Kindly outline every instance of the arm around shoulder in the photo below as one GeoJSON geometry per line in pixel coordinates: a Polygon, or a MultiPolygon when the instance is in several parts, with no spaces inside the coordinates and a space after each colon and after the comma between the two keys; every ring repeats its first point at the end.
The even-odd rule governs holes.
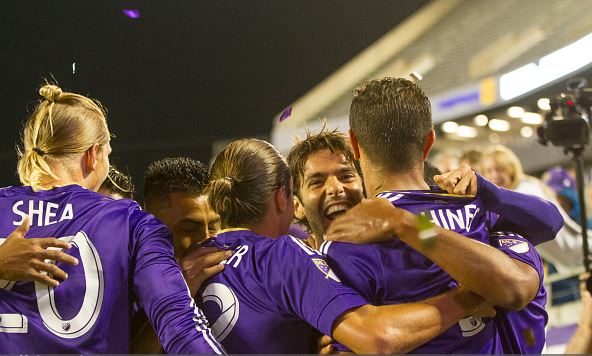
{"type": "Polygon", "coordinates": [[[441,334],[463,318],[470,315],[479,316],[494,316],[495,312],[492,306],[479,296],[461,287],[421,302],[396,305],[387,305],[379,306],[365,305],[345,313],[336,320],[333,327],[333,338],[357,353],[378,353],[382,354],[407,353],[422,345],[441,334]]]}

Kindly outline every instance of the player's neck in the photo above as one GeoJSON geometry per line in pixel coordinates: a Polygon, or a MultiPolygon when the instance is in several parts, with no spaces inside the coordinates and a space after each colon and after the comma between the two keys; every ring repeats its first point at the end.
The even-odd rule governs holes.
{"type": "Polygon", "coordinates": [[[272,214],[268,213],[263,216],[263,217],[259,223],[246,227],[260,236],[264,236],[272,238],[276,238],[286,233],[281,231],[280,230],[280,221],[277,216],[272,214]]]}
{"type": "Polygon", "coordinates": [[[395,172],[383,170],[379,171],[375,170],[371,170],[368,172],[364,172],[364,178],[368,192],[368,196],[374,196],[374,195],[384,191],[399,190],[425,190],[430,189],[424,179],[423,166],[419,168],[402,172],[395,172]]]}
{"type": "Polygon", "coordinates": [[[316,234],[310,234],[306,241],[309,246],[314,249],[317,250],[319,249],[321,245],[324,241],[322,235],[321,236],[317,238],[318,235],[316,234]]]}
{"type": "Polygon", "coordinates": [[[52,173],[54,173],[55,177],[53,177],[46,175],[43,176],[40,183],[39,188],[43,190],[49,190],[58,187],[76,184],[77,185],[83,185],[81,179],[77,179],[76,175],[68,169],[62,165],[56,165],[51,166],[52,173]]]}

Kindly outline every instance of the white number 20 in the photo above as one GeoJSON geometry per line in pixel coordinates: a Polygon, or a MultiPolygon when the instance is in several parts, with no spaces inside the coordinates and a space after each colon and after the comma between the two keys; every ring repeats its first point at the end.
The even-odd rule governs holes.
{"type": "MultiPolygon", "coordinates": [[[[64,319],[60,314],[56,305],[54,288],[35,282],[36,298],[39,312],[45,326],[49,331],[58,336],[70,339],[82,336],[93,327],[99,315],[103,301],[104,287],[103,269],[100,258],[96,249],[86,234],[82,231],[73,236],[59,238],[71,243],[79,249],[81,263],[83,268],[86,286],[82,306],[76,315],[70,319],[64,319]]],[[[27,333],[27,316],[18,314],[0,314],[0,332],[21,333],[27,333]]],[[[0,280],[0,288],[11,289],[15,282],[0,280]]],[[[0,239],[0,244],[3,243],[5,239],[0,239]]]]}

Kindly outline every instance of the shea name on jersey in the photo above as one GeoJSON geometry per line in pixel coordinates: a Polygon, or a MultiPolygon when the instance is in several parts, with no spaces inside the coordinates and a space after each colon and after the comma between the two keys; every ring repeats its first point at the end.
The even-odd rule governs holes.
{"type": "Polygon", "coordinates": [[[31,226],[45,226],[54,224],[66,220],[73,220],[74,214],[72,204],[68,203],[62,206],[51,202],[46,202],[41,200],[37,201],[33,200],[23,201],[22,200],[14,203],[12,210],[16,216],[13,221],[13,225],[19,226],[23,221],[26,215],[29,215],[31,226]]]}

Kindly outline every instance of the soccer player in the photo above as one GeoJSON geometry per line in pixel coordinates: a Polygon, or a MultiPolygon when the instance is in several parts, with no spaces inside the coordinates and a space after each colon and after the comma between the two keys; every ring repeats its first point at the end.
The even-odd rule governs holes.
{"type": "Polygon", "coordinates": [[[180,259],[189,253],[193,247],[210,236],[216,233],[220,225],[220,218],[208,205],[206,195],[202,193],[209,180],[209,173],[207,168],[202,162],[186,157],[173,157],[162,159],[151,163],[145,172],[144,181],[144,189],[145,209],[165,224],[172,231],[176,258],[180,259]]]}
{"type": "MultiPolygon", "coordinates": [[[[202,241],[215,234],[220,229],[220,217],[210,208],[204,190],[209,180],[209,173],[207,167],[201,162],[188,157],[168,157],[151,163],[146,170],[144,177],[144,188],[145,210],[153,215],[166,225],[172,233],[175,257],[181,267],[192,296],[196,293],[198,287],[207,279],[224,269],[224,265],[219,263],[230,256],[230,251],[221,251],[215,248],[194,248],[202,241]]],[[[138,312],[133,318],[132,327],[132,353],[162,353],[162,349],[154,332],[142,312],[138,312]]]]}
{"type": "Polygon", "coordinates": [[[59,87],[47,84],[39,90],[43,98],[25,124],[23,135],[23,150],[19,152],[18,173],[23,186],[0,189],[0,236],[5,236],[29,216],[31,223],[30,234],[37,236],[55,236],[70,245],[69,253],[81,262],[75,267],[60,265],[69,277],[55,288],[29,282],[11,283],[0,289],[0,353],[96,353],[127,353],[129,349],[129,325],[131,301],[136,298],[153,324],[166,351],[170,353],[222,353],[222,348],[212,337],[207,322],[190,297],[179,268],[174,259],[170,231],[131,200],[115,200],[96,192],[105,179],[109,168],[110,136],[103,110],[98,103],[78,94],[63,92],[59,87]]]}
{"type": "MultiPolygon", "coordinates": [[[[344,212],[361,201],[364,197],[363,182],[350,144],[342,133],[323,129],[318,133],[307,133],[306,138],[296,143],[291,149],[287,157],[294,181],[295,219],[313,234],[315,241],[311,244],[317,249],[323,242],[323,237],[331,221],[344,212]]],[[[466,167],[448,172],[439,177],[442,188],[451,190],[463,188],[462,194],[472,194],[466,189],[470,188],[482,198],[485,210],[495,213],[504,213],[497,221],[492,229],[500,231],[506,230],[518,232],[530,239],[536,244],[553,239],[558,228],[561,224],[555,208],[547,201],[499,188],[477,175],[466,167]],[[460,184],[459,176],[463,178],[462,182],[471,184],[460,184]]],[[[442,173],[427,161],[424,161],[424,180],[429,186],[435,185],[434,176],[442,173]]]]}
{"type": "MultiPolygon", "coordinates": [[[[398,239],[379,245],[354,246],[346,244],[326,244],[321,248],[328,256],[331,265],[363,295],[381,304],[421,299],[440,293],[459,282],[499,306],[513,310],[521,309],[542,293],[540,270],[534,267],[535,262],[510,258],[505,254],[489,245],[488,229],[492,224],[484,213],[484,200],[478,196],[452,196],[446,192],[430,190],[423,177],[424,171],[423,163],[435,139],[431,121],[430,102],[418,86],[404,79],[385,78],[367,82],[355,91],[350,114],[350,136],[355,156],[360,159],[365,186],[370,195],[386,198],[363,202],[336,220],[329,230],[329,238],[353,242],[376,241],[374,232],[379,231],[388,236],[397,235],[398,239]],[[428,230],[430,241],[419,238],[418,223],[413,214],[400,209],[394,209],[391,204],[425,216],[435,224],[446,229],[435,227],[428,230]],[[390,210],[391,217],[397,217],[397,224],[382,217],[390,210]],[[362,269],[357,267],[360,260],[368,261],[362,269]]],[[[492,319],[468,318],[414,352],[423,353],[502,353],[498,332],[492,319]]],[[[462,170],[446,177],[454,184],[469,184],[472,178],[464,180],[462,170]]],[[[560,221],[557,211],[551,209],[549,219],[560,221]]],[[[507,242],[508,246],[523,245],[515,240],[507,242]]],[[[538,320],[546,322],[546,314],[538,320]]]]}
{"type": "Polygon", "coordinates": [[[315,350],[316,336],[313,327],[343,343],[357,353],[399,353],[411,350],[442,332],[462,318],[476,312],[488,314],[489,310],[474,299],[474,295],[457,290],[417,303],[376,307],[341,283],[320,254],[298,239],[285,234],[292,220],[294,210],[291,175],[287,164],[274,147],[265,141],[253,139],[233,141],[217,157],[211,169],[211,181],[207,188],[209,202],[220,215],[223,230],[204,244],[235,252],[226,261],[225,270],[211,278],[200,288],[196,299],[212,323],[213,332],[230,353],[310,353],[315,350]]]}
{"type": "Polygon", "coordinates": [[[294,218],[312,234],[309,243],[313,248],[318,249],[323,242],[325,231],[333,219],[350,208],[358,204],[364,197],[363,184],[355,162],[352,149],[344,135],[336,131],[326,131],[324,127],[318,134],[307,132],[306,138],[296,143],[291,149],[287,157],[287,161],[294,180],[294,199],[295,209],[294,218]]]}
{"type": "MultiPolygon", "coordinates": [[[[322,238],[332,219],[345,211],[362,199],[362,183],[355,167],[352,151],[344,136],[337,132],[323,130],[316,134],[309,133],[306,138],[295,145],[288,156],[288,162],[294,177],[295,187],[295,216],[303,223],[308,223],[307,218],[316,223],[307,226],[312,229],[313,236],[321,236],[315,243],[322,244],[322,238]],[[337,205],[338,209],[333,208],[330,215],[325,214],[326,210],[337,205]]],[[[477,184],[477,176],[470,170],[463,175],[462,183],[454,176],[463,170],[458,170],[436,177],[443,188],[449,189],[451,193],[465,182],[464,188],[479,188],[479,194],[483,199],[485,208],[494,211],[505,211],[511,221],[504,225],[519,227],[544,241],[552,237],[559,225],[555,220],[553,207],[546,202],[529,196],[525,196],[501,189],[479,177],[479,184],[477,184]],[[531,207],[534,213],[526,214],[521,210],[531,207]]],[[[528,324],[541,326],[533,329],[533,334],[537,334],[536,345],[529,345],[527,351],[531,353],[544,343],[544,323],[530,322],[533,318],[540,321],[538,311],[545,305],[540,293],[536,300],[530,303],[524,312],[510,314],[514,318],[525,317],[528,324]]],[[[493,246],[503,251],[511,251],[507,243],[518,239],[500,239],[496,236],[490,239],[493,246]]],[[[432,170],[433,174],[429,174],[426,166],[424,180],[434,180],[434,174],[441,174],[436,170],[432,170]]],[[[535,259],[535,269],[540,270],[540,259],[535,259]]],[[[476,190],[471,192],[464,190],[457,193],[476,194],[476,190]]],[[[526,328],[514,328],[519,331],[526,328]]],[[[512,347],[509,352],[516,349],[512,347]]]]}
{"type": "Polygon", "coordinates": [[[194,295],[201,283],[214,274],[220,272],[225,266],[219,263],[229,256],[229,252],[222,252],[214,248],[195,248],[199,243],[213,235],[220,229],[220,217],[209,205],[204,190],[209,180],[209,171],[203,163],[194,159],[186,157],[169,157],[151,163],[145,173],[144,186],[145,210],[151,213],[166,225],[172,233],[173,237],[175,256],[182,268],[192,296],[194,295]]]}

